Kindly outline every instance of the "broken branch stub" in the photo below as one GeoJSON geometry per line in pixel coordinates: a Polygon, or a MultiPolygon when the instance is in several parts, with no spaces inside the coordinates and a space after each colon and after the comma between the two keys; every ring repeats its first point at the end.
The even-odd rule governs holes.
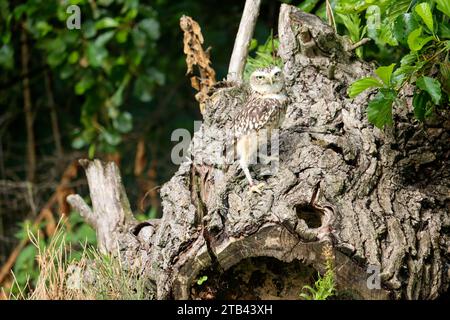
{"type": "Polygon", "coordinates": [[[103,252],[108,252],[113,253],[117,252],[117,243],[121,233],[126,232],[129,226],[134,220],[128,199],[120,176],[120,172],[117,166],[114,162],[104,163],[98,160],[90,161],[82,158],[79,162],[85,170],[88,182],[92,204],[92,210],[86,203],[80,195],[70,195],[66,198],[69,203],[75,210],[79,211],[83,218],[96,230],[98,245],[103,252]]]}

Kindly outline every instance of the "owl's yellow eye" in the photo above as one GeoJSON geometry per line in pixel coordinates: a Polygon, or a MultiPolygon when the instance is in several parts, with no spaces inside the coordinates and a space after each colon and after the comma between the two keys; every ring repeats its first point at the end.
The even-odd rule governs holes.
{"type": "Polygon", "coordinates": [[[256,79],[259,80],[263,80],[264,78],[264,76],[256,76],[256,79]]]}

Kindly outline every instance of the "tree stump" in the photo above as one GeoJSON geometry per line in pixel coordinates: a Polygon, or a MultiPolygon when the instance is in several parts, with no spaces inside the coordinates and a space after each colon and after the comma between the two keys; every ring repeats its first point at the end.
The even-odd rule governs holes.
{"type": "Polygon", "coordinates": [[[249,88],[244,84],[222,83],[208,97],[203,125],[194,135],[189,151],[193,160],[183,162],[173,177],[161,189],[163,217],[139,224],[133,219],[117,167],[113,163],[105,164],[97,160],[84,162],[93,206],[93,211],[75,194],[67,199],[96,229],[100,247],[105,251],[119,251],[125,261],[138,266],[153,285],[158,299],[239,298],[297,299],[301,289],[315,273],[324,271],[323,245],[332,244],[337,289],[353,298],[370,299],[434,299],[449,286],[450,231],[449,132],[450,122],[448,113],[423,125],[412,120],[411,109],[412,92],[405,89],[403,95],[404,104],[394,109],[394,126],[380,130],[368,123],[365,108],[374,91],[365,93],[352,100],[347,97],[346,90],[355,79],[371,74],[373,66],[355,58],[348,43],[317,17],[303,12],[292,6],[283,4],[280,11],[279,24],[280,55],[283,61],[287,89],[290,100],[285,120],[279,134],[279,170],[271,176],[256,176],[267,184],[261,195],[248,193],[248,184],[237,163],[221,165],[228,132],[232,130],[234,114],[247,98],[249,88]],[[379,269],[380,288],[373,288],[367,283],[372,271],[379,269]],[[208,275],[207,281],[200,286],[196,284],[198,277],[208,275]]]}

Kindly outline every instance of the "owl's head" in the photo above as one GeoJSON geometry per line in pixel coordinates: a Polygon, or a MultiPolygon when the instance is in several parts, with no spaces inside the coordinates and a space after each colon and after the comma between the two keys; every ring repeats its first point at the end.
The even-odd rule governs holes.
{"type": "Polygon", "coordinates": [[[271,67],[262,68],[255,70],[250,76],[249,82],[252,90],[258,93],[263,94],[273,94],[280,93],[284,86],[284,79],[282,71],[279,67],[275,66],[269,66],[271,67]]]}

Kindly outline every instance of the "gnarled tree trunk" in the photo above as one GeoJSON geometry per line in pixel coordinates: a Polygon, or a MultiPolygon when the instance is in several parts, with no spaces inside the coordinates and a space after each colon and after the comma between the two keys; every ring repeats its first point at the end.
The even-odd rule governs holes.
{"type": "Polygon", "coordinates": [[[195,133],[190,149],[193,161],[183,162],[174,176],[161,190],[163,217],[140,225],[132,218],[117,168],[112,164],[103,164],[98,161],[84,162],[94,207],[90,210],[78,196],[69,196],[68,201],[96,227],[101,247],[109,252],[119,249],[125,261],[141,266],[142,272],[155,285],[157,298],[295,298],[307,279],[317,271],[324,271],[323,245],[332,243],[337,289],[357,298],[374,299],[398,298],[417,299],[433,299],[448,288],[449,280],[450,209],[449,162],[449,116],[444,114],[439,121],[425,125],[411,121],[411,93],[404,92],[404,105],[396,107],[394,126],[381,131],[367,122],[365,107],[373,91],[351,100],[346,97],[346,90],[351,82],[372,72],[372,66],[353,57],[350,47],[318,18],[282,4],[279,21],[280,55],[283,60],[290,104],[280,134],[280,163],[278,173],[257,179],[267,182],[262,194],[248,193],[248,184],[237,163],[228,166],[218,165],[232,125],[234,115],[249,93],[245,85],[226,84],[212,92],[207,102],[203,126],[195,133]],[[380,270],[381,287],[373,289],[368,283],[369,270],[380,270]],[[208,275],[206,283],[199,287],[195,281],[202,275],[208,275]]]}

